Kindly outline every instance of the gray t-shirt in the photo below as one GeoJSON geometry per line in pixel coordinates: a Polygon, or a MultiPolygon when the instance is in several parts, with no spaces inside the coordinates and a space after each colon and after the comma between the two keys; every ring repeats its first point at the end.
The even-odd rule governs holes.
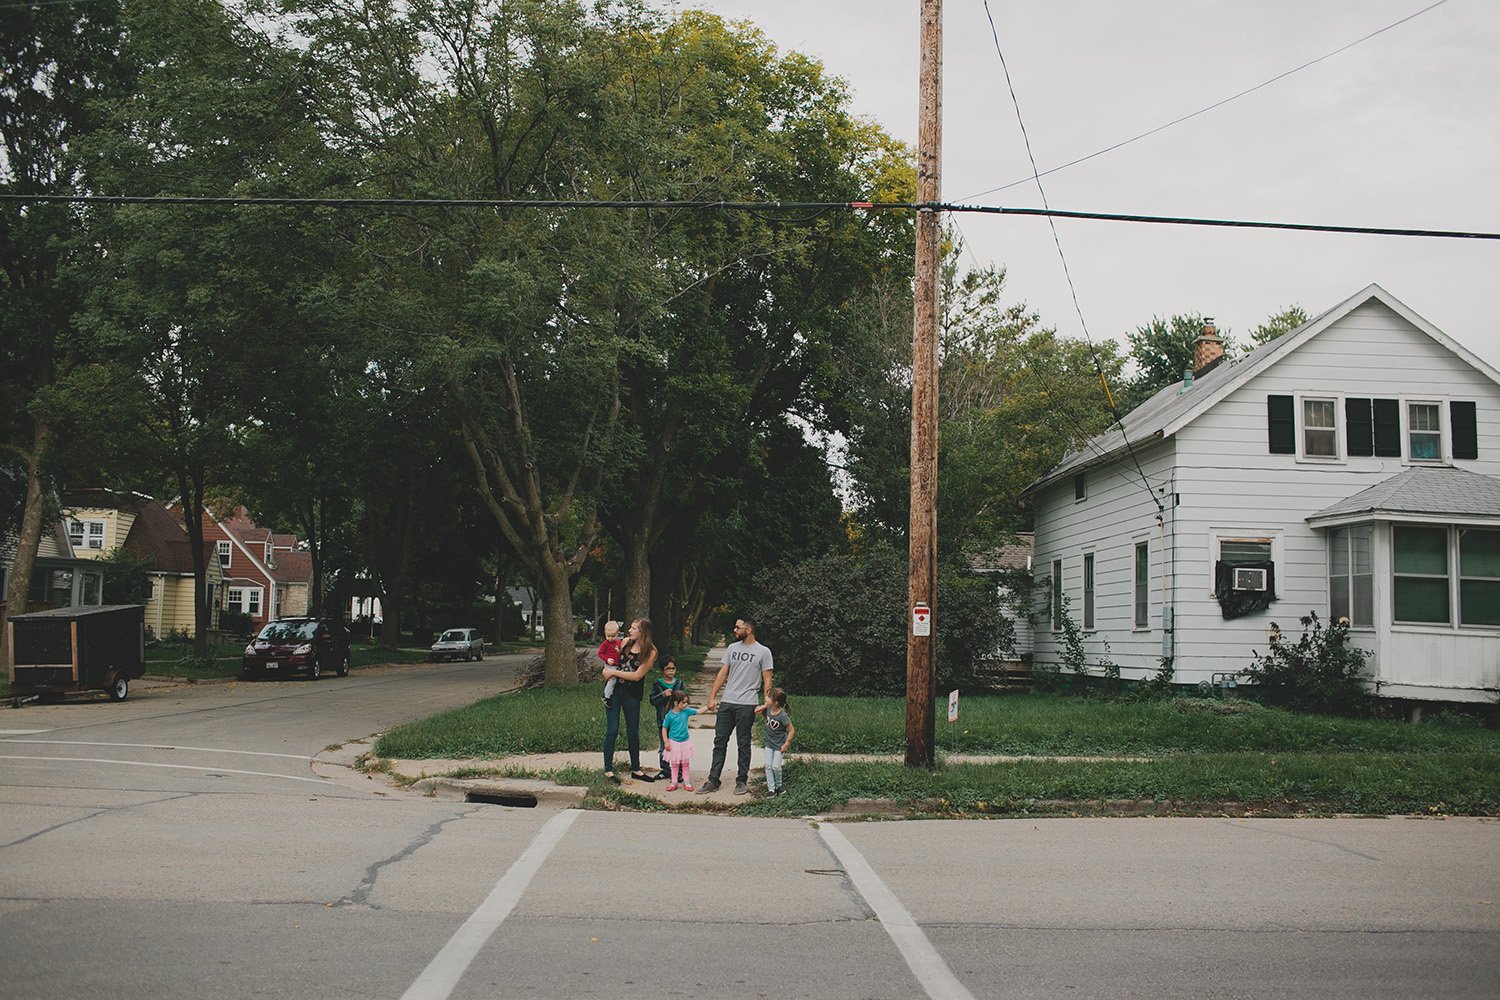
{"type": "Polygon", "coordinates": [[[765,747],[774,750],[781,750],[784,746],[790,721],[789,716],[783,709],[765,713],[765,747]]]}
{"type": "Polygon", "coordinates": [[[729,667],[726,683],[721,693],[721,699],[725,704],[756,705],[762,703],[762,672],[773,670],[773,657],[771,651],[763,644],[738,641],[728,646],[722,662],[729,667]]]}

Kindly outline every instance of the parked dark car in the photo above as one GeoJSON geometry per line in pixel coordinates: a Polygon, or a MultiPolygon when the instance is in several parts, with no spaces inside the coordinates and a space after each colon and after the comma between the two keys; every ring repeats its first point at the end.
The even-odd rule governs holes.
{"type": "Polygon", "coordinates": [[[346,677],[350,668],[348,634],[342,622],[333,618],[302,618],[277,619],[265,625],[245,649],[243,657],[242,677],[248,679],[300,674],[314,680],[329,672],[346,677]]]}

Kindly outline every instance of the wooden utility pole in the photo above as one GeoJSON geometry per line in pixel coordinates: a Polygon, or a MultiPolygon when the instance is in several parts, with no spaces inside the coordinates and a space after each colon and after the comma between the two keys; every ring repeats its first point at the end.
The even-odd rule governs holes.
{"type": "MultiPolygon", "coordinates": [[[[940,264],[940,217],[935,208],[919,208],[916,225],[915,314],[912,367],[913,377],[910,466],[909,583],[906,738],[906,764],[910,767],[933,767],[936,627],[936,604],[938,349],[938,280],[940,264]]],[[[922,0],[917,195],[918,204],[930,206],[940,202],[942,13],[940,0],[922,0]]]]}

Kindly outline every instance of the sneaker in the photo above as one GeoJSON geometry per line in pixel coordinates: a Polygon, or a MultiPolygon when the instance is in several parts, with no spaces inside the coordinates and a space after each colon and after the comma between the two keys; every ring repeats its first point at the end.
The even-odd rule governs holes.
{"type": "Polygon", "coordinates": [[[666,791],[674,791],[678,789],[678,785],[674,784],[668,784],[666,787],[666,791]]]}
{"type": "Polygon", "coordinates": [[[775,789],[768,789],[765,797],[769,798],[778,796],[780,794],[779,790],[775,789]]]}
{"type": "Polygon", "coordinates": [[[738,795],[746,794],[750,791],[747,783],[743,781],[737,781],[733,792],[738,795]]]}
{"type": "Polygon", "coordinates": [[[694,791],[694,787],[690,784],[685,784],[681,787],[690,792],[694,791]]]}
{"type": "Polygon", "coordinates": [[[696,790],[698,794],[707,794],[720,790],[721,784],[718,780],[709,779],[702,787],[696,790]]]}

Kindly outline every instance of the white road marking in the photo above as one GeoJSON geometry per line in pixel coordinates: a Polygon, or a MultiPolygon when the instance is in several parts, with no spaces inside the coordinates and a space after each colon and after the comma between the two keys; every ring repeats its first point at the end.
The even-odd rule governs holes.
{"type": "MultiPolygon", "coordinates": [[[[0,739],[0,743],[112,747],[123,748],[140,748],[160,750],[204,752],[274,757],[304,761],[313,760],[310,756],[278,753],[157,744],[75,741],[50,741],[19,739],[0,739]]],[[[48,730],[18,731],[32,733],[46,732],[48,730]]]]}
{"type": "Polygon", "coordinates": [[[323,784],[328,784],[327,780],[266,772],[221,768],[110,759],[38,756],[0,755],[0,760],[90,763],[191,770],[224,774],[233,774],[266,777],[323,784]]]}
{"type": "Polygon", "coordinates": [[[11,736],[29,735],[43,733],[51,731],[50,729],[0,729],[0,737],[11,736]]]}
{"type": "Polygon", "coordinates": [[[403,995],[402,1000],[447,1000],[479,951],[512,910],[547,857],[580,813],[575,810],[565,810],[547,821],[525,851],[497,883],[489,895],[451,938],[403,995]]]}
{"type": "Polygon", "coordinates": [[[910,914],[874,871],[861,854],[831,823],[819,823],[818,834],[833,852],[894,942],[917,980],[931,1000],[973,1000],[973,996],[956,978],[910,914]]]}

